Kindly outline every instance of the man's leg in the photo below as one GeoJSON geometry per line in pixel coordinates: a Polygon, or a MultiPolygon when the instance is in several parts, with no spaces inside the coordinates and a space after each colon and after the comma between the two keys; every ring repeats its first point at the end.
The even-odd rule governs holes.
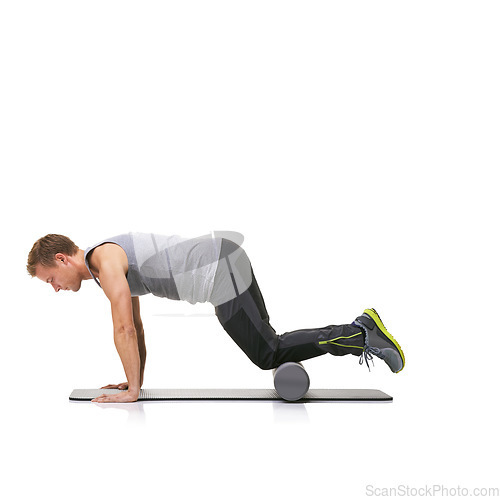
{"type": "Polygon", "coordinates": [[[266,307],[248,258],[242,249],[233,243],[223,239],[220,268],[216,277],[217,296],[221,297],[221,287],[231,288],[233,298],[220,304],[216,304],[215,312],[224,329],[251,360],[262,369],[274,368],[288,361],[301,361],[322,355],[328,352],[335,355],[344,355],[348,354],[361,355],[364,347],[364,333],[361,327],[354,325],[330,325],[320,328],[296,330],[278,336],[270,324],[266,307]],[[251,284],[241,293],[239,289],[249,283],[251,284]],[[234,259],[230,258],[230,254],[238,256],[234,259]]]}

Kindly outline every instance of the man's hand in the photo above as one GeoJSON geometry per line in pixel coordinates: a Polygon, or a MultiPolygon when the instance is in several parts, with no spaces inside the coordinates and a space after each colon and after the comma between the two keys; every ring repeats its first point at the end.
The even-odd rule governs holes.
{"type": "Polygon", "coordinates": [[[101,403],[121,403],[134,402],[138,400],[139,394],[136,392],[131,392],[127,390],[117,394],[109,395],[104,394],[92,400],[92,402],[101,403]]]}
{"type": "Polygon", "coordinates": [[[127,390],[128,388],[128,382],[124,382],[126,383],[114,384],[110,384],[106,386],[101,387],[101,389],[112,389],[127,390]]]}

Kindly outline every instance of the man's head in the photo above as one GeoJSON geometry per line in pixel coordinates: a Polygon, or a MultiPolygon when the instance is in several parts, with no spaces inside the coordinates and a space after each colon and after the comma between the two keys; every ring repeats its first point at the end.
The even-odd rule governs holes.
{"type": "Polygon", "coordinates": [[[36,277],[47,283],[51,284],[55,291],[66,290],[78,291],[81,286],[81,282],[83,278],[82,269],[82,261],[83,253],[70,239],[65,236],[54,234],[49,234],[36,241],[31,250],[28,257],[27,271],[32,277],[36,277]]]}

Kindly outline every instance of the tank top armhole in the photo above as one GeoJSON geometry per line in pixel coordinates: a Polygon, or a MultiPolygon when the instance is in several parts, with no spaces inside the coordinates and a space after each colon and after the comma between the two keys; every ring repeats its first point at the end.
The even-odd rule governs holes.
{"type": "Polygon", "coordinates": [[[92,277],[99,287],[102,288],[100,283],[92,271],[90,267],[89,258],[93,252],[100,244],[98,244],[92,247],[91,247],[85,251],[84,257],[84,261],[87,268],[92,277]]]}

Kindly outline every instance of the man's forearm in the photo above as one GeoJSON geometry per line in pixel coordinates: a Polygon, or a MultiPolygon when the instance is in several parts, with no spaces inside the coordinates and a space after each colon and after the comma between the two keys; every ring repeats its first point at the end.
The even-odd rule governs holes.
{"type": "Polygon", "coordinates": [[[115,330],[114,335],[114,339],[115,345],[123,365],[128,384],[128,391],[134,393],[139,393],[141,385],[141,359],[139,353],[137,332],[134,328],[115,330]]]}

